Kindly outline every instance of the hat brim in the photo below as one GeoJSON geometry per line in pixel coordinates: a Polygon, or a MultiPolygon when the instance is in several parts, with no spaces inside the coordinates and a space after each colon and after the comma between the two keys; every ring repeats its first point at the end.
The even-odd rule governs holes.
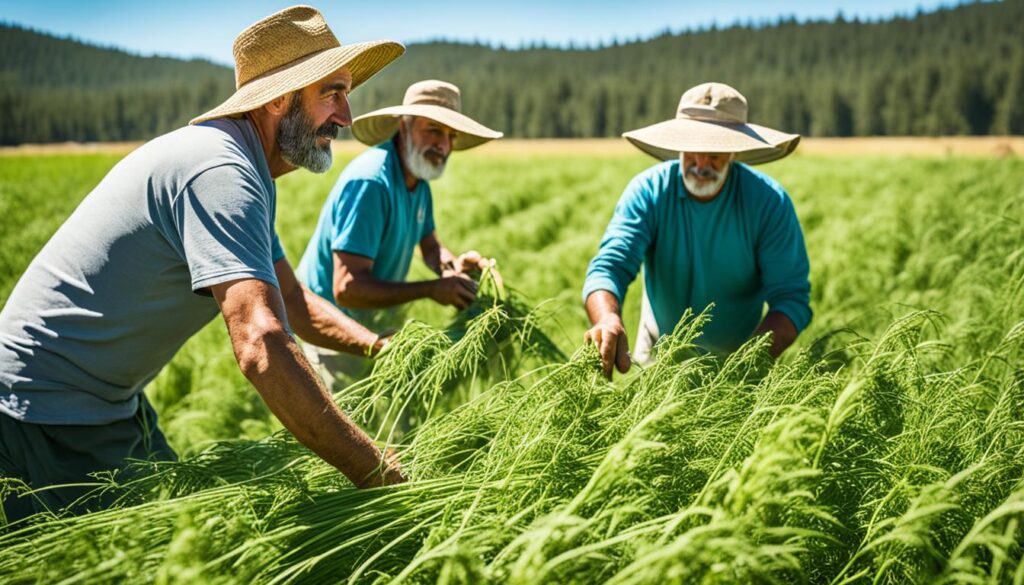
{"type": "Polygon", "coordinates": [[[353,136],[362,143],[372,146],[387,141],[397,132],[401,115],[425,117],[449,127],[457,132],[452,142],[452,149],[456,151],[466,150],[503,136],[502,132],[493,130],[454,110],[440,106],[424,104],[411,104],[384,108],[359,116],[353,121],[352,130],[353,136]]]}
{"type": "Polygon", "coordinates": [[[326,77],[343,67],[347,67],[352,75],[352,91],[403,54],[406,50],[402,44],[393,41],[381,40],[340,46],[313,54],[280,67],[250,81],[240,88],[224,102],[215,108],[191,120],[190,125],[213,119],[237,115],[256,109],[282,96],[307,86],[326,77]]]}
{"type": "Polygon", "coordinates": [[[734,153],[737,161],[753,165],[766,163],[783,158],[793,152],[799,143],[800,135],[789,134],[754,124],[726,123],[683,118],[676,118],[625,133],[621,135],[643,151],[660,160],[676,159],[683,152],[706,153],[734,153]]]}

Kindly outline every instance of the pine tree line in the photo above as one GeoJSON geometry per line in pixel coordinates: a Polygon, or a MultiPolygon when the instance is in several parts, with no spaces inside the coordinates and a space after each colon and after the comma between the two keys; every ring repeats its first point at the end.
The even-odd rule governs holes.
{"type": "MultiPolygon", "coordinates": [[[[1024,44],[1020,40],[1019,23],[1024,22],[1024,0],[971,4],[876,23],[842,19],[804,23],[788,18],[766,26],[747,24],[662,35],[648,40],[588,49],[563,49],[540,46],[515,50],[476,44],[437,42],[409,46],[407,54],[352,95],[354,113],[399,103],[408,84],[427,77],[456,82],[463,91],[465,112],[513,137],[607,137],[673,116],[682,91],[710,79],[731,84],[748,97],[751,121],[810,136],[1024,134],[1024,44]]],[[[208,62],[137,56],[5,26],[0,31],[0,143],[146,139],[179,126],[228,97],[234,88],[231,70],[208,62]]]]}

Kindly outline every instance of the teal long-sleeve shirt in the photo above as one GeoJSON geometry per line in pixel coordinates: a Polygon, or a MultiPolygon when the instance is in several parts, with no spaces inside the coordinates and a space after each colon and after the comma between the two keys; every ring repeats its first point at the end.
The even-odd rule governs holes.
{"type": "Polygon", "coordinates": [[[589,265],[583,291],[584,302],[596,290],[608,290],[622,303],[627,289],[643,263],[645,289],[660,333],[670,333],[688,307],[698,312],[714,302],[711,318],[697,344],[714,353],[733,352],[751,336],[763,317],[764,307],[785,314],[800,333],[811,321],[809,265],[802,231],[790,198],[776,181],[744,164],[733,163],[721,193],[709,202],[701,202],[687,194],[681,176],[679,159],[653,166],[633,179],[621,197],[602,240],[598,252],[589,265]]]}

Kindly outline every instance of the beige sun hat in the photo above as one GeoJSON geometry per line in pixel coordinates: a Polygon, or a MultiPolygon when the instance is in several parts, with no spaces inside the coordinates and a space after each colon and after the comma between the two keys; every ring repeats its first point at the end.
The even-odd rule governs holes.
{"type": "Polygon", "coordinates": [[[352,90],[404,53],[404,45],[393,41],[384,40],[342,45],[329,28],[320,12],[313,7],[300,5],[284,9],[253,24],[239,34],[232,47],[235,61],[236,92],[216,108],[191,120],[190,125],[217,118],[239,115],[268,103],[281,96],[302,88],[323,78],[346,65],[352,76],[352,90]]]}
{"type": "Polygon", "coordinates": [[[453,84],[436,80],[426,80],[412,84],[406,91],[402,105],[380,109],[355,118],[352,125],[352,133],[361,142],[371,146],[379,144],[390,139],[398,130],[400,116],[407,115],[426,117],[455,130],[456,134],[452,142],[452,149],[457,151],[469,149],[494,139],[501,138],[503,133],[487,128],[461,113],[461,98],[459,89],[453,84]]]}
{"type": "Polygon", "coordinates": [[[748,107],[745,97],[727,84],[711,82],[699,85],[685,92],[680,101],[676,118],[624,133],[623,137],[645,152],[661,160],[678,159],[680,152],[705,153],[736,153],[736,160],[749,164],[760,164],[780,159],[792,153],[799,143],[800,135],[789,134],[747,122],[748,107]]]}

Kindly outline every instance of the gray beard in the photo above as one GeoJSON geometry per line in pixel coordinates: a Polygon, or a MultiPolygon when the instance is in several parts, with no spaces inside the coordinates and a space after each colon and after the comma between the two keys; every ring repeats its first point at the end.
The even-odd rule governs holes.
{"type": "Polygon", "coordinates": [[[417,148],[412,142],[410,134],[406,134],[403,144],[403,152],[405,163],[410,173],[419,180],[429,181],[437,179],[441,177],[446,167],[446,162],[436,166],[430,162],[424,155],[425,151],[417,148]]]}
{"type": "MultiPolygon", "coordinates": [[[[699,198],[708,197],[716,194],[722,187],[727,177],[729,168],[727,167],[720,172],[706,169],[704,173],[706,177],[709,174],[714,175],[715,179],[713,182],[698,182],[696,178],[690,173],[688,168],[683,174],[684,184],[689,193],[699,198]]],[[[691,165],[691,169],[695,168],[691,165]]]]}
{"type": "Polygon", "coordinates": [[[305,168],[315,173],[323,173],[330,169],[333,161],[330,142],[326,147],[317,146],[316,139],[321,136],[335,137],[337,129],[335,123],[329,122],[316,129],[312,120],[302,106],[301,94],[296,93],[288,110],[278,126],[276,138],[283,159],[292,166],[305,168]]]}

